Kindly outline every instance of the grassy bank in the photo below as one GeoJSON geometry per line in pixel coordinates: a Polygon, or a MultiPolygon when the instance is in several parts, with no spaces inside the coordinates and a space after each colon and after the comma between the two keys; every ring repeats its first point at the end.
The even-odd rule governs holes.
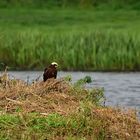
{"type": "Polygon", "coordinates": [[[28,0],[30,1],[24,0],[1,0],[0,3],[0,7],[5,8],[18,7],[35,8],[47,8],[58,7],[60,8],[72,7],[88,8],[92,7],[97,8],[114,9],[119,9],[123,8],[130,9],[140,9],[140,4],[139,0],[97,0],[99,1],[95,0],[63,0],[28,0]]]}
{"type": "Polygon", "coordinates": [[[0,130],[0,139],[7,139],[13,140],[17,139],[26,140],[38,139],[42,140],[47,139],[55,139],[78,140],[85,139],[106,140],[110,139],[112,140],[119,139],[123,140],[124,139],[130,140],[133,139],[138,140],[140,136],[140,122],[137,120],[135,112],[128,110],[124,110],[101,106],[103,99],[103,91],[100,89],[94,89],[88,90],[84,88],[83,84],[79,84],[75,83],[74,85],[63,79],[49,80],[46,83],[42,82],[36,81],[30,85],[27,83],[16,79],[12,80],[8,79],[7,75],[3,75],[0,80],[0,130]]]}
{"type": "Polygon", "coordinates": [[[53,61],[55,61],[59,63],[61,67],[60,70],[113,70],[111,71],[120,70],[124,71],[127,70],[140,70],[140,33],[139,35],[140,27],[140,16],[139,11],[128,10],[109,11],[103,10],[105,11],[91,9],[87,10],[77,9],[54,9],[50,10],[44,9],[26,9],[16,8],[14,9],[0,9],[0,61],[5,63],[13,69],[42,69],[53,61]]]}

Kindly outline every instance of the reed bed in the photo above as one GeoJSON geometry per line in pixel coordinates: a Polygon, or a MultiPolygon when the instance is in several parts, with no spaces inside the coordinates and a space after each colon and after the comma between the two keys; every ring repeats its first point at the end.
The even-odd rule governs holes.
{"type": "Polygon", "coordinates": [[[44,69],[44,67],[54,61],[58,62],[61,66],[60,70],[100,70],[104,71],[108,70],[113,71],[117,70],[119,71],[136,70],[140,70],[140,34],[139,36],[140,28],[140,22],[139,11],[135,10],[119,10],[115,11],[109,10],[103,10],[88,9],[88,10],[64,8],[60,9],[44,9],[14,8],[8,9],[0,9],[0,18],[1,16],[0,25],[0,61],[5,63],[14,70],[19,69],[25,70],[30,69],[44,69]]]}
{"type": "Polygon", "coordinates": [[[42,69],[53,61],[57,61],[60,65],[62,70],[92,70],[113,71],[131,71],[140,70],[140,42],[139,37],[129,34],[122,34],[118,32],[116,33],[109,31],[108,32],[104,31],[98,31],[78,32],[74,31],[67,33],[53,34],[44,34],[40,32],[33,32],[27,31],[15,33],[14,38],[10,36],[5,35],[1,35],[0,42],[0,60],[5,63],[9,66],[13,67],[13,69],[42,69]]]}
{"type": "Polygon", "coordinates": [[[136,116],[136,112],[132,110],[123,110],[118,108],[114,108],[106,107],[101,105],[101,101],[103,100],[103,93],[101,89],[93,89],[89,90],[84,88],[84,85],[80,85],[74,84],[74,85],[63,79],[56,79],[58,80],[51,79],[46,82],[34,81],[33,83],[29,84],[23,81],[15,79],[11,80],[6,73],[0,77],[0,135],[0,139],[20,139],[25,140],[38,139],[42,140],[47,139],[64,139],[68,140],[79,139],[99,139],[106,140],[111,139],[113,140],[118,139],[125,140],[125,139],[129,140],[133,139],[138,140],[140,136],[140,123],[136,116]]]}

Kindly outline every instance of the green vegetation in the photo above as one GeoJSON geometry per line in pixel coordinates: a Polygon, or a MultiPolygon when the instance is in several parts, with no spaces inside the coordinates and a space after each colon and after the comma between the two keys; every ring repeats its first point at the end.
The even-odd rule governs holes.
{"type": "Polygon", "coordinates": [[[140,11],[125,10],[109,11],[103,10],[105,11],[91,9],[87,10],[77,9],[54,9],[50,10],[44,9],[22,9],[17,8],[13,9],[0,9],[0,61],[6,63],[12,69],[42,69],[53,61],[60,63],[60,69],[63,70],[112,70],[112,71],[119,70],[125,71],[126,70],[140,70],[140,15],[140,11]]]}
{"type": "Polygon", "coordinates": [[[0,3],[0,7],[4,8],[7,7],[9,8],[14,7],[20,7],[41,8],[39,7],[44,8],[61,7],[76,7],[87,8],[92,7],[97,8],[118,9],[123,8],[136,9],[140,9],[140,1],[138,0],[1,0],[0,3]]]}
{"type": "Polygon", "coordinates": [[[140,3],[138,0],[98,0],[70,0],[31,0],[27,1],[19,0],[1,0],[0,5],[0,55],[0,62],[6,63],[12,69],[20,69],[24,70],[33,69],[42,69],[53,61],[59,62],[62,70],[84,70],[123,71],[140,70],[140,15],[139,7],[140,3]]]}
{"type": "Polygon", "coordinates": [[[140,136],[140,123],[136,117],[136,113],[134,111],[128,110],[129,111],[107,107],[102,106],[101,104],[104,100],[104,97],[102,89],[92,89],[88,90],[84,88],[83,83],[73,85],[63,79],[51,79],[45,82],[41,82],[35,81],[30,85],[23,81],[17,80],[10,80],[6,73],[0,77],[0,140],[27,140],[38,139],[42,140],[47,139],[52,139],[80,140],[84,139],[105,140],[111,139],[112,140],[121,139],[119,140],[128,139],[133,139],[138,140],[140,136]]]}

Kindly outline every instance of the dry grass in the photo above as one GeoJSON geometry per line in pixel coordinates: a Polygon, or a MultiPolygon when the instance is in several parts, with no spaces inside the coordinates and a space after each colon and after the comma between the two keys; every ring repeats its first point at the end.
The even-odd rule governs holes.
{"type": "Polygon", "coordinates": [[[93,111],[96,116],[97,117],[105,123],[105,126],[104,126],[108,136],[108,138],[113,139],[113,137],[114,137],[120,140],[121,139],[129,140],[136,139],[134,140],[139,140],[140,136],[140,121],[139,123],[136,117],[135,111],[131,110],[125,110],[110,108],[94,108],[93,111]]]}
{"type": "Polygon", "coordinates": [[[133,140],[131,139],[139,140],[140,136],[140,123],[137,118],[135,111],[129,110],[125,110],[106,107],[97,104],[97,100],[99,102],[99,96],[101,91],[96,89],[88,90],[82,87],[76,87],[71,84],[63,79],[55,80],[51,79],[46,82],[35,82],[31,84],[27,84],[26,82],[19,80],[10,80],[5,73],[0,79],[0,111],[1,109],[0,118],[0,126],[1,130],[0,134],[0,138],[7,138],[8,133],[8,138],[19,139],[58,139],[93,139],[93,138],[101,140],[133,140]],[[21,138],[17,131],[21,132],[24,131],[21,138]],[[37,115],[32,115],[33,112],[37,113],[37,115]]]}
{"type": "Polygon", "coordinates": [[[29,112],[49,113],[56,113],[65,114],[65,115],[77,108],[78,105],[77,98],[72,95],[72,88],[67,82],[62,79],[58,80],[51,79],[46,82],[35,82],[31,84],[27,85],[27,83],[23,81],[19,80],[3,80],[0,84],[0,100],[1,100],[0,104],[0,108],[5,112],[13,113],[17,111],[17,109],[19,109],[26,113],[29,112]]]}

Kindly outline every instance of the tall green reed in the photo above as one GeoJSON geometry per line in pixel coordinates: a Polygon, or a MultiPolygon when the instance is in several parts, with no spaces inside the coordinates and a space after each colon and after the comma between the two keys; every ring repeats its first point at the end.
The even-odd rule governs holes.
{"type": "Polygon", "coordinates": [[[60,65],[62,70],[121,70],[140,70],[140,42],[139,38],[133,35],[128,34],[114,33],[113,31],[108,32],[102,31],[103,32],[97,31],[80,32],[60,33],[54,33],[50,34],[38,32],[24,31],[26,32],[20,32],[15,34],[14,37],[6,35],[3,35],[0,39],[0,61],[4,62],[11,66],[15,68],[24,69],[40,69],[47,65],[53,61],[57,61],[60,65]]]}

